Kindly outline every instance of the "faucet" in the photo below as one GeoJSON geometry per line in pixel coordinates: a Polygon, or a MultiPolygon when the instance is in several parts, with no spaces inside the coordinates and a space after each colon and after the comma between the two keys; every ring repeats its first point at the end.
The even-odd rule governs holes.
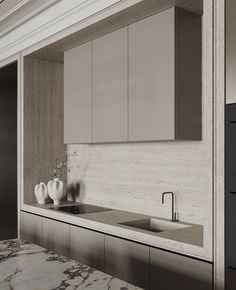
{"type": "Polygon", "coordinates": [[[178,221],[177,217],[177,213],[175,211],[175,200],[174,193],[172,192],[163,192],[162,195],[162,204],[164,204],[164,198],[166,194],[171,194],[172,196],[172,217],[171,221],[173,222],[177,222],[178,221]]]}

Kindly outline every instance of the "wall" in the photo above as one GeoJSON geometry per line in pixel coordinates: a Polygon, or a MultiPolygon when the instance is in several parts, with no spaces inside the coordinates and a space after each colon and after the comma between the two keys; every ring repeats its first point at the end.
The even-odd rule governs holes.
{"type": "Polygon", "coordinates": [[[0,204],[0,240],[3,240],[13,238],[17,238],[17,63],[15,63],[0,69],[0,168],[1,166],[0,175],[0,195],[1,199],[0,204]]]}
{"type": "Polygon", "coordinates": [[[213,156],[213,123],[212,75],[212,25],[212,13],[210,1],[204,1],[203,29],[202,30],[203,49],[202,102],[202,141],[192,142],[164,142],[121,144],[77,145],[68,145],[68,150],[78,152],[78,158],[69,160],[69,164],[79,164],[80,168],[75,168],[68,175],[68,182],[72,188],[76,188],[76,183],[80,183],[80,194],[78,200],[89,203],[137,212],[161,217],[170,218],[171,214],[170,198],[165,205],[161,205],[161,195],[163,191],[174,191],[177,196],[177,208],[180,220],[204,225],[204,246],[211,252],[212,240],[212,208],[213,190],[212,186],[213,156]]]}
{"type": "Polygon", "coordinates": [[[55,168],[55,158],[63,159],[64,155],[65,147],[63,143],[63,72],[63,65],[60,63],[36,59],[25,57],[24,62],[24,170],[24,202],[29,204],[35,202],[34,190],[34,186],[40,182],[47,182],[50,177],[50,171],[55,168]]]}

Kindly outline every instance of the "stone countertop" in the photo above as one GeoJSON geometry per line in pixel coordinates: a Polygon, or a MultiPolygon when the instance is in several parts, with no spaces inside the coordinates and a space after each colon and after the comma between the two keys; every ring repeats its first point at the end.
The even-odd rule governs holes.
{"type": "Polygon", "coordinates": [[[115,290],[140,290],[142,289],[96,270],[83,264],[79,263],[56,254],[43,248],[27,242],[19,240],[0,241],[0,290],[57,290],[61,289],[66,290],[81,290],[79,289],[100,290],[106,289],[115,290]]]}
{"type": "MultiPolygon", "coordinates": [[[[203,241],[203,225],[180,223],[188,225],[186,228],[173,230],[172,231],[154,232],[148,231],[120,224],[124,222],[145,219],[150,217],[145,215],[136,213],[118,210],[115,209],[108,211],[75,215],[51,209],[54,205],[52,204],[41,205],[35,204],[32,205],[25,205],[21,208],[26,211],[61,221],[84,227],[119,237],[128,239],[156,247],[165,249],[184,254],[205,260],[212,261],[210,254],[205,251],[203,241]]],[[[60,205],[68,205],[79,204],[73,202],[67,202],[60,205]]]]}

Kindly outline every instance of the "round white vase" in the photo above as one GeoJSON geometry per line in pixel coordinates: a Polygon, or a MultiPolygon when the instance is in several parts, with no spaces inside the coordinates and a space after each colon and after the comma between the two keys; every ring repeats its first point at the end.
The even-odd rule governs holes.
{"type": "Polygon", "coordinates": [[[48,182],[47,186],[49,197],[53,200],[54,204],[55,205],[59,205],[62,199],[64,198],[63,183],[59,178],[54,178],[54,179],[48,182]]]}
{"type": "Polygon", "coordinates": [[[48,194],[47,186],[44,182],[40,182],[40,184],[35,185],[34,191],[38,204],[45,204],[47,199],[48,199],[49,195],[48,194]]]}

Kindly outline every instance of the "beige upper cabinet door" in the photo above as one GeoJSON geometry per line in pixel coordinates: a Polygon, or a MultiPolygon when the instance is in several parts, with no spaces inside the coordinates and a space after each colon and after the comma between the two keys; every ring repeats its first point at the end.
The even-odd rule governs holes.
{"type": "Polygon", "coordinates": [[[92,42],[88,42],[70,50],[64,53],[64,143],[92,143],[92,42]]]}
{"type": "Polygon", "coordinates": [[[93,142],[119,142],[128,141],[127,132],[127,70],[128,61],[127,58],[127,52],[128,48],[127,43],[127,27],[108,34],[93,41],[93,142]]]}
{"type": "Polygon", "coordinates": [[[175,25],[174,8],[162,12],[135,23],[129,26],[129,141],[172,140],[175,136],[174,118],[175,102],[175,25]]]}
{"type": "Polygon", "coordinates": [[[201,16],[183,9],[173,7],[135,23],[129,26],[129,50],[128,54],[129,60],[129,141],[144,141],[167,140],[201,140],[201,16]]]}

